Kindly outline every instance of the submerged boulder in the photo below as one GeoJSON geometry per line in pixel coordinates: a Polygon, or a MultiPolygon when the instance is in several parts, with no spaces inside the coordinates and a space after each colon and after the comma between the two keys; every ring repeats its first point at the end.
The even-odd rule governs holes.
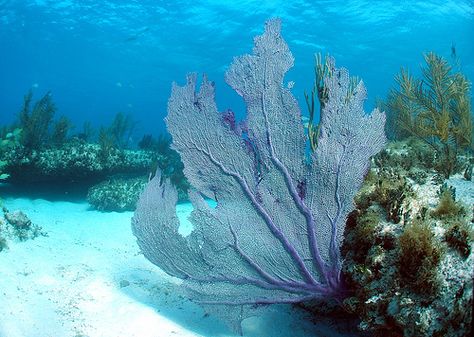
{"type": "Polygon", "coordinates": [[[35,238],[39,236],[44,236],[48,235],[41,229],[43,228],[38,225],[34,224],[30,219],[24,212],[20,210],[10,211],[5,207],[3,207],[3,211],[4,217],[0,223],[0,241],[3,236],[3,241],[6,246],[6,239],[24,241],[35,238]]]}

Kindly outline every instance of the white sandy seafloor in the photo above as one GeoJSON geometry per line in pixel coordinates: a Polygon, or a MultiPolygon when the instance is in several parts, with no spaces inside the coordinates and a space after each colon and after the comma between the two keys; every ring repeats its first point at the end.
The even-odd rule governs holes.
{"type": "MultiPolygon", "coordinates": [[[[140,252],[130,228],[131,212],[121,213],[104,213],[91,210],[87,203],[53,202],[41,199],[19,199],[5,198],[2,203],[11,211],[19,209],[25,212],[35,224],[40,225],[49,235],[24,242],[9,242],[9,249],[0,253],[0,337],[122,337],[209,336],[235,336],[225,325],[216,318],[206,315],[200,307],[177,295],[175,290],[179,285],[178,280],[170,277],[148,261],[140,252]]],[[[305,314],[287,306],[280,306],[262,316],[248,319],[243,324],[244,336],[303,337],[351,336],[338,331],[339,327],[334,324],[311,322],[305,314]]],[[[183,220],[190,211],[190,205],[179,205],[178,213],[183,220]]]]}

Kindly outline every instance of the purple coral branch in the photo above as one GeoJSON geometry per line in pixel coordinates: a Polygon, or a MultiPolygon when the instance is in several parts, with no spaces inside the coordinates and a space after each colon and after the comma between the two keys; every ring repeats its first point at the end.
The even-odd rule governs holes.
{"type": "Polygon", "coordinates": [[[188,274],[188,278],[195,281],[208,283],[225,282],[237,285],[246,285],[250,284],[264,289],[275,290],[283,290],[288,292],[297,293],[304,293],[308,295],[312,294],[316,299],[315,292],[319,292],[325,289],[321,286],[310,285],[303,283],[295,282],[291,282],[277,281],[276,284],[269,283],[263,280],[250,277],[243,276],[237,277],[239,278],[224,276],[217,277],[213,276],[208,278],[197,277],[188,274]]]}
{"type": "Polygon", "coordinates": [[[295,186],[286,166],[279,160],[275,154],[271,136],[269,131],[270,125],[269,127],[268,117],[266,109],[265,91],[266,89],[266,62],[265,64],[265,71],[262,95],[261,96],[261,101],[262,111],[265,122],[266,133],[272,161],[283,174],[288,189],[296,205],[305,218],[307,226],[309,247],[313,258],[313,263],[315,267],[325,279],[325,280],[329,285],[329,277],[326,265],[321,257],[315,233],[315,221],[312,212],[306,205],[300,196],[295,186]]]}
{"type": "MultiPolygon", "coordinates": [[[[335,189],[334,196],[337,208],[336,216],[332,219],[328,213],[327,215],[331,224],[331,230],[330,251],[330,257],[332,262],[335,267],[335,271],[340,269],[339,254],[336,241],[337,237],[337,224],[339,220],[343,208],[343,204],[340,199],[340,195],[339,191],[340,185],[340,177],[343,159],[346,152],[346,147],[347,146],[343,145],[343,152],[337,166],[336,175],[335,189]]],[[[338,273],[336,282],[339,282],[339,273],[338,273]]]]}
{"type": "Polygon", "coordinates": [[[229,224],[230,231],[233,237],[234,241],[233,245],[231,245],[240,255],[249,265],[253,267],[255,271],[259,274],[265,279],[269,282],[273,284],[278,284],[280,281],[274,278],[274,277],[264,270],[255,262],[239,247],[238,243],[238,239],[236,234],[232,226],[232,225],[229,224]]]}
{"type": "Polygon", "coordinates": [[[224,173],[233,177],[239,184],[247,196],[251,201],[254,207],[262,217],[270,230],[280,242],[296,263],[302,275],[306,280],[308,282],[312,284],[318,284],[305,265],[300,255],[283,234],[275,225],[269,214],[265,210],[256,199],[255,196],[250,189],[246,181],[236,172],[230,171],[214,158],[210,152],[202,149],[193,143],[195,149],[207,156],[211,162],[221,169],[224,173]]]}
{"type": "Polygon", "coordinates": [[[231,233],[232,233],[234,239],[234,243],[232,246],[241,256],[246,261],[263,277],[269,282],[274,285],[281,289],[286,289],[289,291],[294,291],[301,292],[302,290],[309,291],[313,291],[322,292],[326,290],[322,285],[318,283],[309,285],[304,283],[298,282],[294,280],[280,280],[282,281],[276,279],[266,272],[257,264],[239,247],[237,235],[231,225],[229,223],[231,233]]]}
{"type": "Polygon", "coordinates": [[[266,305],[278,303],[287,304],[298,303],[315,299],[315,295],[308,295],[306,296],[301,296],[293,298],[256,298],[251,300],[231,301],[197,301],[195,302],[201,304],[222,305],[228,305],[232,306],[245,305],[266,305]]]}

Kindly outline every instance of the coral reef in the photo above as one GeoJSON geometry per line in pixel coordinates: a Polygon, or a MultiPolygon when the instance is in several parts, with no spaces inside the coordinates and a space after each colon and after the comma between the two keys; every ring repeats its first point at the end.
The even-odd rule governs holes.
{"type": "Polygon", "coordinates": [[[373,159],[374,164],[355,200],[357,208],[348,219],[342,253],[344,258],[343,273],[349,288],[354,291],[344,302],[345,309],[361,318],[359,328],[376,336],[392,337],[407,336],[469,336],[472,328],[472,296],[474,257],[472,253],[473,233],[472,211],[465,208],[464,204],[472,204],[474,200],[474,185],[457,176],[448,180],[442,185],[437,181],[435,171],[428,169],[432,160],[420,160],[425,156],[420,152],[418,157],[409,141],[388,144],[387,149],[373,159]],[[387,193],[376,193],[377,189],[390,191],[393,186],[395,195],[404,195],[401,190],[409,191],[401,206],[401,217],[387,217],[387,208],[383,206],[387,200],[387,193]],[[403,178],[416,169],[424,173],[423,179],[403,178]],[[384,184],[380,184],[381,179],[385,180],[384,184]],[[408,158],[408,163],[402,159],[408,158]]]}
{"type": "Polygon", "coordinates": [[[109,179],[91,187],[88,192],[87,197],[87,201],[95,208],[102,211],[131,211],[135,210],[139,196],[145,187],[148,181],[145,177],[141,177],[139,178],[121,178],[109,179]]]}
{"type": "Polygon", "coordinates": [[[12,148],[10,152],[3,154],[3,159],[6,163],[5,168],[10,174],[10,182],[19,184],[31,182],[52,181],[76,182],[81,181],[100,181],[111,175],[120,173],[141,174],[147,175],[156,157],[152,152],[112,149],[105,158],[101,156],[101,149],[99,145],[87,143],[79,140],[74,140],[64,144],[60,147],[50,148],[32,152],[30,155],[26,155],[21,147],[12,148]]]}
{"type": "Polygon", "coordinates": [[[177,192],[170,182],[158,174],[149,183],[139,200],[132,222],[133,231],[145,256],[167,273],[183,280],[181,287],[186,296],[206,307],[208,311],[219,314],[238,330],[242,320],[271,303],[292,303],[323,298],[343,299],[347,294],[340,274],[341,262],[339,250],[347,216],[353,208],[353,199],[369,166],[369,158],[381,150],[385,142],[384,127],[385,115],[377,110],[368,115],[362,110],[366,92],[362,81],[351,91],[350,78],[347,70],[335,68],[333,58],[328,61],[330,75],[324,79],[328,99],[321,114],[316,150],[308,157],[305,150],[306,142],[299,108],[289,89],[283,87],[283,77],[293,64],[293,58],[280,34],[280,21],[267,21],[264,34],[255,38],[254,54],[235,58],[226,75],[226,80],[247,103],[246,121],[237,126],[231,112],[219,113],[215,105],[213,84],[204,77],[200,90],[196,92],[196,75],[189,76],[184,87],[174,85],[168,104],[167,126],[173,138],[173,148],[179,152],[184,164],[184,172],[192,187],[190,196],[194,209],[190,219],[194,227],[190,236],[184,237],[178,233],[179,223],[175,211],[177,192]],[[216,208],[208,206],[201,194],[217,201],[216,208]]]}
{"type": "MultiPolygon", "coordinates": [[[[88,190],[87,199],[90,205],[96,209],[103,211],[134,211],[140,195],[143,191],[149,180],[145,177],[136,177],[134,178],[112,178],[93,186],[88,190]]],[[[187,190],[184,190],[178,186],[176,186],[178,193],[178,201],[187,201],[187,190]]]]}
{"type": "Polygon", "coordinates": [[[8,165],[8,162],[2,159],[7,151],[11,150],[11,148],[16,146],[19,142],[21,135],[22,129],[17,128],[10,132],[6,132],[3,138],[0,138],[0,181],[9,178],[10,174],[3,172],[4,168],[8,165]]]}

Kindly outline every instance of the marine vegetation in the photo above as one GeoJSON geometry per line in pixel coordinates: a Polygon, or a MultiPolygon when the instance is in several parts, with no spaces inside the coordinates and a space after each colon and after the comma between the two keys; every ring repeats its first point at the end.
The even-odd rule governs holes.
{"type": "Polygon", "coordinates": [[[19,115],[19,124],[23,131],[22,134],[21,142],[24,147],[29,150],[39,149],[49,138],[49,130],[56,111],[56,107],[52,100],[52,96],[50,92],[46,93],[43,97],[32,106],[33,92],[30,90],[24,97],[24,103],[19,115]]]}
{"type": "Polygon", "coordinates": [[[380,160],[376,159],[355,199],[357,207],[348,218],[343,246],[341,252],[344,259],[343,274],[349,288],[354,291],[343,301],[346,311],[359,315],[359,328],[376,336],[390,337],[449,336],[468,336],[471,328],[472,302],[472,278],[473,260],[471,254],[473,241],[472,224],[467,223],[470,215],[461,202],[456,201],[456,190],[447,184],[440,186],[427,179],[424,183],[405,178],[407,171],[400,167],[399,156],[405,153],[393,143],[380,160]],[[386,207],[387,195],[406,196],[402,203],[393,197],[393,207],[386,207]],[[387,209],[396,209],[400,205],[399,211],[387,213],[387,209]],[[386,216],[397,213],[398,217],[386,216]],[[439,199],[436,204],[436,194],[439,199]]]}
{"type": "Polygon", "coordinates": [[[196,92],[196,75],[190,75],[184,88],[174,84],[168,104],[167,126],[173,138],[173,148],[180,154],[184,164],[184,172],[192,187],[189,195],[194,208],[190,218],[194,228],[190,235],[183,237],[178,233],[179,223],[176,213],[177,192],[174,186],[158,172],[148,185],[140,198],[132,222],[132,228],[144,256],[167,273],[183,280],[181,288],[185,296],[202,305],[210,312],[218,314],[240,331],[240,322],[266,306],[275,303],[295,303],[316,299],[344,299],[348,294],[341,275],[340,249],[347,217],[353,206],[353,197],[359,188],[368,169],[371,157],[381,150],[385,143],[384,127],[385,115],[376,109],[369,115],[362,110],[367,91],[361,81],[351,92],[351,81],[346,68],[336,68],[332,58],[327,62],[331,76],[324,78],[327,98],[321,117],[316,149],[309,156],[305,151],[306,139],[297,102],[283,82],[284,74],[293,66],[293,58],[280,33],[280,20],[269,20],[266,25],[264,34],[255,38],[253,54],[235,58],[226,75],[226,81],[247,103],[247,118],[242,124],[230,123],[229,112],[219,114],[214,99],[214,86],[204,75],[200,90],[196,92]],[[218,204],[214,209],[202,197],[214,199],[218,204]]]}
{"type": "Polygon", "coordinates": [[[403,138],[410,136],[415,136],[424,141],[432,147],[437,156],[435,169],[447,178],[461,169],[458,155],[465,150],[473,150],[473,120],[470,102],[470,83],[462,73],[454,70],[446,60],[432,52],[423,55],[427,66],[422,67],[422,78],[418,79],[411,75],[405,68],[395,78],[399,88],[392,89],[385,104],[388,116],[387,129],[394,137],[403,138]]]}
{"type": "Polygon", "coordinates": [[[132,114],[125,114],[119,111],[115,116],[112,122],[107,131],[112,138],[113,145],[119,149],[123,149],[128,147],[130,140],[137,124],[133,119],[132,114]]]}
{"type": "Polygon", "coordinates": [[[456,250],[460,253],[462,257],[466,258],[470,255],[472,246],[474,239],[474,233],[471,225],[466,221],[460,220],[451,224],[445,233],[445,240],[448,246],[456,250]]]}
{"type": "Polygon", "coordinates": [[[135,128],[136,124],[131,115],[118,112],[115,116],[110,126],[107,127],[103,126],[100,127],[98,135],[98,143],[101,149],[100,159],[104,161],[108,159],[115,150],[123,150],[128,148],[131,138],[135,128]]]}
{"type": "MultiPolygon", "coordinates": [[[[314,80],[313,88],[310,95],[306,91],[304,94],[309,115],[307,130],[311,150],[315,151],[317,147],[317,141],[319,133],[319,124],[317,124],[317,118],[315,115],[315,107],[316,103],[315,98],[318,98],[319,108],[319,114],[321,117],[328,100],[328,90],[325,84],[325,79],[332,76],[331,58],[328,56],[324,58],[320,53],[315,55],[314,80]]],[[[351,77],[349,89],[347,93],[348,98],[352,95],[357,86],[360,81],[357,77],[351,77]]]]}
{"type": "Polygon", "coordinates": [[[23,106],[19,114],[18,126],[23,130],[20,142],[27,155],[35,150],[39,150],[52,145],[57,146],[61,146],[67,139],[68,134],[73,126],[68,117],[62,116],[56,121],[53,120],[57,109],[52,99],[52,95],[49,91],[39,100],[32,104],[33,92],[30,90],[24,97],[23,106]]]}
{"type": "Polygon", "coordinates": [[[405,203],[413,197],[413,189],[404,176],[389,170],[380,170],[377,176],[377,179],[374,187],[367,195],[360,194],[356,200],[356,201],[362,208],[366,208],[360,204],[363,202],[369,203],[374,200],[384,211],[386,220],[395,223],[400,222],[403,216],[405,203]],[[363,198],[367,199],[363,201],[363,198]]]}
{"type": "Polygon", "coordinates": [[[421,219],[416,219],[406,225],[402,233],[399,238],[399,250],[398,269],[400,274],[401,284],[410,287],[412,291],[427,295],[435,294],[440,285],[437,268],[441,260],[444,251],[434,238],[434,234],[428,222],[421,219]]]}
{"type": "Polygon", "coordinates": [[[454,188],[449,187],[445,184],[443,184],[440,189],[439,194],[439,201],[436,208],[433,210],[432,215],[437,218],[440,218],[445,220],[454,219],[458,219],[458,218],[466,215],[466,211],[463,205],[456,201],[456,193],[454,188]]]}
{"type": "Polygon", "coordinates": [[[51,141],[53,145],[59,146],[65,143],[67,139],[69,131],[72,129],[73,125],[69,118],[65,116],[61,116],[55,123],[53,127],[53,129],[51,137],[51,141]]]}
{"type": "Polygon", "coordinates": [[[84,141],[89,142],[87,141],[92,141],[96,133],[96,131],[91,122],[89,121],[85,121],[83,124],[82,130],[78,133],[76,135],[77,138],[84,141]]]}

